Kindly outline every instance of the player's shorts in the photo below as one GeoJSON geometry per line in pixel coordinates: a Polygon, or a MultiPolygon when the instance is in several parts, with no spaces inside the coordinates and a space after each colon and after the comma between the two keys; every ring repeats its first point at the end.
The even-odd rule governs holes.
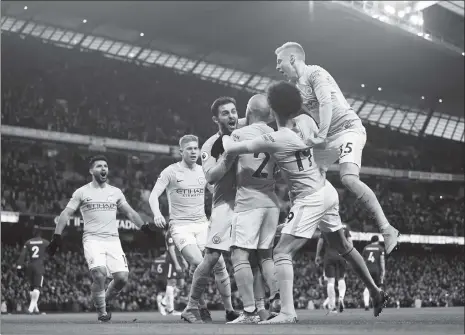
{"type": "Polygon", "coordinates": [[[232,227],[231,242],[232,246],[248,249],[270,249],[273,245],[279,218],[279,208],[258,208],[246,211],[234,213],[232,221],[232,227]]]}
{"type": "Polygon", "coordinates": [[[334,278],[337,280],[344,278],[346,273],[346,264],[345,260],[341,259],[329,258],[324,260],[324,272],[327,278],[334,278]]]}
{"type": "Polygon", "coordinates": [[[321,167],[327,170],[329,166],[333,164],[339,159],[339,164],[346,163],[354,163],[361,169],[361,165],[363,149],[366,143],[367,136],[364,128],[356,128],[354,129],[348,129],[327,138],[327,143],[324,148],[318,148],[318,145],[314,149],[314,157],[317,164],[321,167]]]}
{"type": "Polygon", "coordinates": [[[314,234],[317,227],[323,232],[334,232],[343,228],[339,214],[339,200],[337,190],[326,180],[325,186],[318,191],[302,199],[297,199],[291,209],[287,220],[282,230],[282,234],[288,234],[296,237],[300,237],[310,239],[314,234]]]}
{"type": "Polygon", "coordinates": [[[232,223],[232,218],[234,214],[233,205],[224,203],[212,208],[212,210],[208,232],[206,248],[215,249],[219,250],[228,251],[230,250],[231,243],[232,223]]]}
{"type": "Polygon", "coordinates": [[[375,283],[378,287],[381,285],[381,275],[380,271],[369,269],[369,272],[375,283]]]}
{"type": "Polygon", "coordinates": [[[118,272],[127,272],[129,271],[126,257],[121,245],[120,239],[116,240],[105,241],[97,240],[85,240],[83,243],[85,258],[88,264],[89,270],[98,267],[106,267],[109,274],[112,274],[118,272]]]}
{"type": "Polygon", "coordinates": [[[32,290],[41,288],[43,285],[43,281],[44,277],[43,276],[45,271],[43,266],[40,265],[30,264],[27,268],[26,272],[27,276],[31,289],[32,290]]]}
{"type": "Polygon", "coordinates": [[[209,224],[207,219],[205,219],[200,221],[187,224],[184,222],[179,222],[174,220],[170,221],[170,233],[177,248],[180,252],[188,245],[197,245],[202,252],[205,247],[207,239],[208,229],[209,224]]]}

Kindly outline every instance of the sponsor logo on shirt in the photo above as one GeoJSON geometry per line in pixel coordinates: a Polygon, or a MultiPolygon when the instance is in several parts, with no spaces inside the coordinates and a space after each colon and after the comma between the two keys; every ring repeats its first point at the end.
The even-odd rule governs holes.
{"type": "Polygon", "coordinates": [[[176,189],[176,193],[186,198],[190,198],[204,195],[204,189],[202,188],[191,188],[187,189],[176,189]]]}

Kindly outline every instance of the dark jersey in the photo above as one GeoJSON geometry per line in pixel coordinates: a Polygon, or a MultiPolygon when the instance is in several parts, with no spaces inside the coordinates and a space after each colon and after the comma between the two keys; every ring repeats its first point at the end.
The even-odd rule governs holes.
{"type": "Polygon", "coordinates": [[[362,254],[368,269],[371,272],[380,272],[381,270],[381,256],[384,256],[384,248],[378,243],[373,243],[366,246],[363,251],[362,254]]]}
{"type": "MultiPolygon", "coordinates": [[[[325,261],[330,260],[337,260],[341,259],[341,257],[336,249],[330,247],[328,242],[325,237],[326,236],[322,234],[324,242],[323,246],[324,252],[324,259],[325,261]]],[[[344,229],[344,234],[346,238],[351,238],[350,231],[347,227],[345,228],[344,229]]]]}
{"type": "Polygon", "coordinates": [[[30,266],[33,265],[37,267],[43,267],[44,262],[46,255],[45,249],[49,245],[49,241],[39,237],[37,237],[29,240],[25,243],[21,257],[18,263],[21,264],[26,260],[28,261],[30,266]]]}

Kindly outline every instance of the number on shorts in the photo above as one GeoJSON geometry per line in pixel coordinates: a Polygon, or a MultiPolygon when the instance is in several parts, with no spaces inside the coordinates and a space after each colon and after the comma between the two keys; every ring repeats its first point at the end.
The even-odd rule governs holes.
{"type": "Polygon", "coordinates": [[[343,144],[339,147],[340,153],[340,157],[343,154],[347,154],[351,153],[353,149],[352,148],[353,143],[351,142],[347,142],[344,147],[344,144],[343,144]]]}
{"type": "Polygon", "coordinates": [[[368,259],[368,261],[373,262],[371,263],[375,262],[375,258],[374,257],[373,252],[370,252],[368,259]]]}
{"type": "Polygon", "coordinates": [[[287,223],[289,223],[294,217],[294,212],[291,211],[288,216],[287,219],[288,220],[287,223]]]}
{"type": "Polygon", "coordinates": [[[307,158],[309,162],[309,167],[313,166],[312,165],[312,161],[311,159],[312,157],[310,149],[308,149],[304,150],[295,152],[295,156],[298,168],[299,171],[303,171],[304,169],[302,162],[302,159],[307,158]]]}
{"type": "Polygon", "coordinates": [[[32,248],[32,252],[33,252],[31,257],[34,258],[34,259],[39,257],[39,250],[40,250],[38,246],[33,246],[32,248]]]}
{"type": "Polygon", "coordinates": [[[124,261],[125,267],[128,267],[127,260],[124,254],[122,256],[124,261]]]}
{"type": "Polygon", "coordinates": [[[157,268],[157,272],[161,274],[163,272],[163,268],[162,264],[158,264],[156,270],[157,268]]]}
{"type": "Polygon", "coordinates": [[[172,265],[173,264],[169,263],[168,272],[167,277],[168,275],[168,279],[171,275],[172,271],[172,265]]]}
{"type": "MultiPolygon", "coordinates": [[[[262,172],[265,167],[270,159],[270,154],[268,153],[262,153],[266,156],[265,157],[261,164],[253,174],[252,176],[256,178],[266,178],[268,177],[268,173],[266,173],[262,172]]],[[[254,158],[258,158],[260,154],[261,153],[254,153],[254,158]]]]}

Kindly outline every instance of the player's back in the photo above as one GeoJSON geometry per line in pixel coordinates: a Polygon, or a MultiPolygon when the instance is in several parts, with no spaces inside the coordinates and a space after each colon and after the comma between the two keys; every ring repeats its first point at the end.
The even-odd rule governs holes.
{"type": "MultiPolygon", "coordinates": [[[[274,174],[276,165],[269,153],[260,153],[258,154],[243,154],[238,157],[236,172],[236,181],[237,189],[235,207],[235,212],[240,212],[250,210],[256,208],[269,208],[278,206],[278,199],[275,193],[275,183],[274,174]]],[[[233,141],[238,141],[251,140],[265,134],[274,132],[273,129],[264,123],[255,123],[234,131],[232,134],[233,141]]]]}
{"type": "Polygon", "coordinates": [[[378,243],[371,243],[365,247],[362,253],[362,255],[369,270],[372,271],[380,271],[381,267],[381,258],[384,254],[384,248],[378,243]]]}
{"type": "MultiPolygon", "coordinates": [[[[225,173],[225,175],[213,185],[213,196],[212,205],[214,208],[220,205],[226,203],[233,208],[235,200],[236,192],[235,168],[234,165],[225,173]]],[[[202,167],[205,173],[211,168],[216,165],[217,159],[211,155],[211,150],[216,140],[221,136],[217,133],[210,137],[203,145],[201,151],[202,167]]]]}
{"type": "Polygon", "coordinates": [[[34,237],[26,242],[25,244],[25,248],[27,249],[28,260],[30,265],[43,265],[44,261],[46,257],[46,248],[49,244],[49,241],[46,240],[40,237],[34,237]]]}
{"type": "Polygon", "coordinates": [[[170,220],[182,220],[195,221],[205,219],[205,191],[206,181],[204,173],[201,166],[196,163],[192,169],[185,166],[179,161],[167,167],[160,176],[160,178],[165,178],[169,181],[166,190],[168,199],[170,220]]]}

